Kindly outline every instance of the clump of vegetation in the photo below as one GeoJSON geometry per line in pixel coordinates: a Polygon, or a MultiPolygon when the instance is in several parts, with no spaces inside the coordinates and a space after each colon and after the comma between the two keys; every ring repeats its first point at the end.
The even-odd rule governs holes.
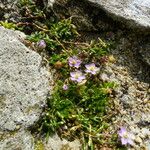
{"type": "Polygon", "coordinates": [[[23,21],[16,24],[16,26],[10,23],[6,25],[3,23],[2,25],[8,28],[21,28],[24,32],[29,34],[26,40],[28,40],[32,43],[35,48],[39,48],[41,52],[44,48],[50,55],[48,61],[50,66],[56,70],[54,78],[55,83],[53,92],[51,96],[47,101],[47,106],[45,109],[45,114],[40,123],[39,130],[47,135],[47,136],[55,132],[57,132],[60,136],[68,138],[69,140],[73,140],[75,138],[80,138],[83,145],[83,149],[95,149],[106,143],[109,145],[111,142],[109,144],[107,137],[108,131],[107,131],[111,121],[111,114],[110,112],[112,104],[111,97],[113,94],[113,90],[116,86],[116,84],[112,82],[105,82],[101,80],[100,75],[103,71],[103,66],[107,63],[109,63],[109,58],[107,55],[111,47],[111,45],[100,38],[96,41],[92,41],[89,43],[84,43],[76,40],[79,35],[75,27],[72,23],[70,18],[57,21],[48,21],[45,14],[43,10],[39,9],[33,1],[29,0],[21,0],[19,5],[21,13],[23,16],[23,21]]]}
{"type": "Polygon", "coordinates": [[[83,147],[85,148],[94,149],[94,145],[101,144],[105,141],[99,139],[101,139],[103,135],[103,132],[106,132],[109,126],[109,122],[110,118],[107,118],[108,112],[108,106],[112,105],[110,99],[110,95],[115,87],[115,83],[109,82],[105,82],[101,81],[100,76],[104,63],[100,60],[105,58],[104,54],[108,49],[108,45],[105,44],[100,40],[97,44],[81,49],[62,51],[58,54],[54,54],[50,59],[50,65],[57,70],[55,81],[55,86],[54,91],[50,99],[48,99],[46,114],[42,122],[42,128],[46,133],[50,134],[54,132],[58,131],[58,133],[65,137],[69,136],[72,140],[76,137],[83,139],[84,137],[84,142],[83,147]],[[99,53],[95,54],[98,49],[97,45],[99,45],[99,53]]]}
{"type": "Polygon", "coordinates": [[[17,29],[17,25],[13,23],[9,22],[6,20],[4,21],[0,21],[0,25],[4,27],[5,28],[9,29],[13,29],[13,30],[17,29]]]}
{"type": "Polygon", "coordinates": [[[75,26],[72,24],[70,19],[66,19],[68,20],[62,20],[57,23],[52,24],[51,28],[46,30],[47,29],[41,29],[41,31],[36,31],[34,32],[29,36],[26,38],[32,42],[40,42],[38,41],[43,40],[45,41],[47,45],[46,50],[50,52],[50,53],[54,52],[58,52],[62,50],[63,49],[65,49],[63,45],[64,42],[65,44],[65,41],[69,41],[78,35],[77,31],[75,30],[75,26]]]}
{"type": "Polygon", "coordinates": [[[110,46],[100,39],[96,42],[92,40],[90,44],[81,43],[77,43],[73,39],[78,35],[71,23],[70,20],[65,20],[55,23],[49,31],[44,31],[36,32],[28,36],[28,40],[37,43],[41,40],[45,40],[46,48],[44,48],[52,54],[49,59],[49,63],[52,68],[56,69],[55,78],[55,84],[53,93],[50,98],[47,102],[47,107],[45,111],[45,115],[41,122],[41,131],[49,135],[55,132],[59,134],[63,137],[70,139],[79,138],[83,140],[83,148],[95,149],[95,145],[100,145],[106,142],[100,140],[103,136],[103,132],[106,132],[109,125],[110,117],[107,117],[108,113],[108,105],[112,105],[110,100],[110,96],[112,92],[115,87],[115,83],[105,82],[101,81],[100,75],[106,62],[108,62],[108,58],[106,55],[109,50],[110,46]],[[79,46],[77,48],[76,44],[79,46]]]}

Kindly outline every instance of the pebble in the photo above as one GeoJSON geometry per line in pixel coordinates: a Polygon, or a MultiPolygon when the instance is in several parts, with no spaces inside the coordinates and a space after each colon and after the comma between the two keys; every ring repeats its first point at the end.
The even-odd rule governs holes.
{"type": "Polygon", "coordinates": [[[140,137],[136,137],[135,140],[135,142],[140,143],[142,143],[142,139],[140,137]]]}

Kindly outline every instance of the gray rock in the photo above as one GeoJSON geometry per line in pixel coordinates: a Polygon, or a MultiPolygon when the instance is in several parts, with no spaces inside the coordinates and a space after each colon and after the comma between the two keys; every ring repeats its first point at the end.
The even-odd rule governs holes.
{"type": "Polygon", "coordinates": [[[77,140],[75,140],[71,142],[64,139],[60,139],[60,137],[56,134],[51,137],[49,137],[48,141],[44,144],[45,146],[45,150],[60,150],[64,149],[65,150],[65,149],[72,150],[80,150],[81,146],[79,141],[77,140]]]}
{"type": "Polygon", "coordinates": [[[106,11],[113,19],[121,21],[126,23],[131,27],[135,28],[148,29],[150,32],[150,1],[148,0],[110,0],[86,0],[90,2],[91,2],[102,9],[106,11]]]}
{"type": "Polygon", "coordinates": [[[0,142],[0,150],[34,150],[34,140],[31,134],[30,133],[30,132],[23,130],[18,132],[13,133],[7,137],[3,138],[0,142]]]}
{"type": "Polygon", "coordinates": [[[42,112],[42,108],[45,104],[49,88],[48,74],[45,68],[41,66],[42,59],[40,55],[26,47],[23,43],[18,40],[25,36],[23,33],[10,30],[0,27],[0,44],[1,42],[0,49],[0,121],[0,130],[4,131],[5,130],[15,130],[21,127],[28,127],[34,124],[39,118],[42,112]]]}

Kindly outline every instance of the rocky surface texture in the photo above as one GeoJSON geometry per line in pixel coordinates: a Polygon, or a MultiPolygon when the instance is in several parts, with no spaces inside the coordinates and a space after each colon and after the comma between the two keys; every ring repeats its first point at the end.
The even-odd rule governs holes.
{"type": "MultiPolygon", "coordinates": [[[[25,36],[23,33],[5,29],[2,27],[0,27],[0,44],[1,42],[0,49],[0,121],[0,127],[1,137],[5,137],[5,131],[15,132],[17,130],[21,128],[26,128],[32,126],[39,119],[42,112],[42,109],[46,102],[46,99],[50,89],[49,86],[49,77],[48,73],[45,68],[41,66],[42,59],[40,55],[33,51],[27,48],[21,41],[25,36]]],[[[4,140],[4,143],[8,140],[13,141],[14,138],[17,141],[17,139],[23,139],[23,136],[19,135],[22,133],[16,133],[17,138],[12,137],[11,139],[4,140]]],[[[6,144],[4,144],[0,144],[0,149],[6,149],[2,146],[6,144]]],[[[29,148],[22,148],[25,149],[31,149],[29,148]]],[[[14,147],[13,143],[12,144],[14,147]]],[[[25,140],[26,143],[26,139],[25,140]]]]}
{"type": "Polygon", "coordinates": [[[0,18],[4,18],[14,22],[16,22],[16,21],[21,19],[19,13],[18,14],[18,9],[16,3],[17,5],[18,0],[0,0],[0,18]]]}
{"type": "MultiPolygon", "coordinates": [[[[127,27],[128,29],[132,28],[131,29],[138,34],[141,34],[142,36],[147,34],[150,35],[150,1],[148,0],[114,0],[110,1],[106,0],[87,0],[96,6],[100,9],[104,11],[107,15],[109,17],[115,21],[119,22],[121,25],[122,26],[127,27]]],[[[150,65],[150,56],[149,41],[145,40],[146,42],[142,43],[141,48],[138,49],[138,50],[146,63],[150,65]]],[[[150,40],[150,37],[149,38],[150,40]]]]}
{"type": "Polygon", "coordinates": [[[69,149],[70,150],[80,150],[81,148],[80,142],[77,140],[73,140],[75,141],[70,142],[64,139],[60,139],[58,135],[57,134],[53,135],[53,136],[49,138],[47,142],[44,142],[44,144],[45,150],[63,150],[61,149],[65,150],[69,149]]]}
{"type": "Polygon", "coordinates": [[[42,106],[44,106],[49,89],[48,79],[46,70],[41,66],[42,59],[39,54],[35,52],[30,50],[23,44],[17,39],[17,33],[22,39],[22,33],[16,32],[2,28],[0,28],[0,43],[2,43],[0,47],[0,92],[1,106],[0,121],[1,119],[0,126],[1,130],[14,130],[20,126],[28,127],[38,120],[42,110],[42,106]]]}
{"type": "Polygon", "coordinates": [[[57,0],[56,1],[53,7],[53,8],[57,15],[61,17],[62,15],[67,17],[71,16],[72,19],[74,24],[76,25],[78,29],[84,32],[91,32],[93,35],[93,32],[98,32],[100,33],[104,31],[105,32],[114,31],[114,32],[118,31],[118,29],[124,30],[128,33],[134,33],[136,36],[131,40],[138,41],[136,51],[138,51],[138,57],[141,57],[142,62],[143,61],[150,66],[150,45],[149,47],[150,39],[149,37],[150,33],[150,4],[148,0],[140,1],[136,0],[131,2],[134,2],[129,5],[127,5],[127,1],[128,3],[130,2],[126,0],[126,1],[116,0],[110,2],[105,0],[103,1],[95,0],[91,0],[91,2],[92,3],[88,3],[90,0],[77,1],[73,0],[68,2],[69,1],[65,1],[57,0]],[[114,7],[117,5],[119,6],[115,8],[109,11],[107,11],[110,9],[114,7]],[[114,10],[118,8],[118,15],[116,15],[117,11],[114,10]],[[131,10],[129,12],[128,8],[129,10],[131,6],[131,10]],[[136,7],[133,10],[132,7],[136,7]],[[91,5],[94,3],[96,5],[91,5]],[[126,15],[126,11],[128,12],[126,15]],[[127,17],[131,17],[130,19],[127,17]],[[146,22],[148,23],[144,23],[144,21],[146,22]],[[107,9],[108,6],[108,10],[107,9]]]}
{"type": "Polygon", "coordinates": [[[149,0],[110,0],[112,1],[106,0],[88,0],[88,1],[93,3],[94,4],[98,7],[99,7],[107,12],[113,19],[121,21],[127,23],[130,27],[137,28],[135,27],[142,29],[142,30],[147,29],[150,31],[150,4],[149,0]]]}
{"type": "MultiPolygon", "coordinates": [[[[16,0],[0,0],[0,18],[2,18],[2,20],[6,20],[15,23],[21,22],[22,20],[20,12],[19,7],[18,7],[20,2],[25,3],[29,2],[30,1],[16,0]]],[[[34,0],[32,1],[36,2],[37,6],[42,7],[47,9],[45,10],[49,13],[53,12],[52,11],[53,4],[55,3],[55,0],[34,0]]]]}
{"type": "MultiPolygon", "coordinates": [[[[119,63],[117,63],[105,68],[106,69],[106,77],[109,73],[108,81],[115,81],[119,86],[116,91],[116,96],[115,103],[117,110],[116,116],[113,118],[114,126],[111,127],[113,128],[124,126],[131,132],[135,135],[135,137],[133,149],[141,149],[143,148],[148,149],[149,142],[150,136],[150,129],[149,131],[150,123],[150,105],[149,101],[150,97],[150,90],[149,92],[150,87],[149,84],[143,81],[139,81],[139,79],[137,79],[137,76],[131,76],[130,73],[131,70],[128,69],[134,69],[132,68],[128,68],[128,66],[125,66],[119,63]]],[[[119,55],[120,59],[123,63],[120,53],[119,55]]],[[[140,74],[141,69],[140,67],[139,72],[140,74]]],[[[115,57],[118,58],[118,56],[115,57]]],[[[130,59],[130,57],[127,58],[130,59]]]]}
{"type": "Polygon", "coordinates": [[[125,37],[120,37],[119,44],[116,49],[112,53],[116,59],[116,63],[106,67],[107,76],[109,81],[115,81],[119,86],[116,90],[116,96],[115,103],[117,110],[116,116],[112,119],[114,119],[114,128],[116,127],[125,126],[130,132],[134,133],[135,137],[134,145],[133,149],[141,149],[143,148],[148,149],[148,145],[150,144],[149,138],[150,140],[150,129],[149,131],[150,123],[150,84],[149,86],[150,80],[150,72],[149,68],[143,65],[138,57],[136,57],[137,53],[136,54],[135,48],[129,38],[125,37]],[[130,50],[127,50],[126,48],[127,44],[130,48],[130,50]]]}
{"type": "Polygon", "coordinates": [[[0,139],[0,149],[3,150],[34,150],[34,139],[29,131],[23,130],[19,130],[19,131],[14,133],[8,134],[6,134],[6,132],[4,138],[3,136],[1,141],[0,139]]]}

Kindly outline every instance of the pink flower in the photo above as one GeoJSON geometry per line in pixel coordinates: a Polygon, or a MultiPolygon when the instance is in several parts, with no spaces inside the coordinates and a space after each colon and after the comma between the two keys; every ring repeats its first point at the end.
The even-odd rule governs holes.
{"type": "Polygon", "coordinates": [[[94,75],[100,70],[98,67],[96,67],[94,63],[89,64],[85,65],[86,68],[85,72],[90,73],[94,75]]]}
{"type": "Polygon", "coordinates": [[[70,75],[72,77],[70,77],[72,81],[77,81],[79,83],[81,82],[85,79],[85,75],[82,74],[82,72],[78,71],[74,72],[71,72],[70,75]]]}
{"type": "Polygon", "coordinates": [[[63,90],[68,90],[68,85],[64,84],[63,86],[63,90]]]}
{"type": "Polygon", "coordinates": [[[46,44],[44,40],[40,40],[37,44],[38,48],[41,49],[45,49],[46,48],[46,44]]]}
{"type": "Polygon", "coordinates": [[[127,131],[124,127],[121,127],[121,128],[118,133],[119,137],[120,135],[122,145],[129,145],[127,144],[132,145],[134,144],[133,139],[134,139],[134,135],[128,132],[127,131]]]}
{"type": "Polygon", "coordinates": [[[80,60],[75,56],[72,57],[70,57],[69,60],[69,66],[77,68],[79,68],[81,63],[83,62],[80,60]]]}

